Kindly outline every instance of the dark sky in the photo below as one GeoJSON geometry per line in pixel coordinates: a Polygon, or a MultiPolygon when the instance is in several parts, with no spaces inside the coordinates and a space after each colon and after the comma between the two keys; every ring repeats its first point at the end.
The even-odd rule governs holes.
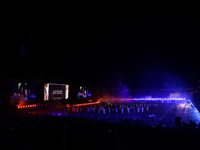
{"type": "Polygon", "coordinates": [[[97,11],[89,11],[79,10],[69,13],[45,13],[37,18],[29,21],[22,17],[16,17],[17,22],[13,22],[13,32],[9,32],[7,40],[7,50],[5,58],[9,58],[10,65],[6,67],[2,65],[4,71],[4,75],[15,76],[24,76],[28,75],[28,56],[22,56],[18,54],[19,48],[24,44],[30,44],[31,39],[30,35],[33,35],[32,75],[38,78],[45,76],[67,79],[71,82],[101,84],[110,85],[116,82],[120,81],[129,88],[144,88],[171,87],[192,86],[200,78],[199,55],[200,25],[198,13],[193,9],[182,10],[178,9],[150,9],[130,11],[126,13],[111,11],[107,12],[97,11]]]}

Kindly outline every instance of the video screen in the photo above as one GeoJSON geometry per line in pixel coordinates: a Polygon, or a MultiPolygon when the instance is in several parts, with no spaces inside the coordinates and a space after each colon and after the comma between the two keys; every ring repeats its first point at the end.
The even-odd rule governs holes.
{"type": "Polygon", "coordinates": [[[16,104],[17,104],[23,101],[26,102],[24,101],[30,102],[35,101],[36,96],[35,92],[36,86],[34,82],[26,81],[28,82],[24,81],[12,81],[11,91],[10,102],[16,104]]]}
{"type": "Polygon", "coordinates": [[[91,88],[88,86],[78,86],[78,90],[77,99],[84,99],[91,98],[91,88]]]}
{"type": "Polygon", "coordinates": [[[45,83],[44,86],[44,101],[53,100],[61,100],[68,99],[69,95],[69,85],[63,84],[46,83],[45,83]]]}

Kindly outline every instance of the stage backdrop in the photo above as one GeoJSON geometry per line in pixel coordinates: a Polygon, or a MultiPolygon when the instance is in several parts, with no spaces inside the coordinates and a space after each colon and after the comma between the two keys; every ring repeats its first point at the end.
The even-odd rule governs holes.
{"type": "Polygon", "coordinates": [[[45,83],[44,86],[44,101],[53,100],[61,100],[68,99],[69,95],[69,85],[63,84],[47,83],[45,83]]]}

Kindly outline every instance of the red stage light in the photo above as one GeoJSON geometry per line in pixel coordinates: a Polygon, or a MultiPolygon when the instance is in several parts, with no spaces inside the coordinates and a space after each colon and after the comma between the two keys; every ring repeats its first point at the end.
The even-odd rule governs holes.
{"type": "Polygon", "coordinates": [[[23,105],[19,106],[18,104],[18,109],[23,108],[24,108],[36,107],[36,104],[32,105],[23,105]]]}
{"type": "Polygon", "coordinates": [[[83,106],[88,105],[97,104],[101,102],[92,102],[94,103],[90,103],[78,104],[72,105],[75,106],[83,106]]]}

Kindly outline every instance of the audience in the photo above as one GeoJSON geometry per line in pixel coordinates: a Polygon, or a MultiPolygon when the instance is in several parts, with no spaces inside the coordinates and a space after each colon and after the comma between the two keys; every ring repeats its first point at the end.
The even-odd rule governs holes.
{"type": "MultiPolygon", "coordinates": [[[[2,112],[0,115],[0,132],[1,138],[0,145],[2,150],[7,149],[17,150],[20,149],[27,149],[31,150],[42,149],[64,149],[65,144],[65,149],[81,149],[85,148],[90,149],[122,149],[127,148],[138,149],[151,148],[158,149],[165,148],[169,149],[178,148],[185,148],[186,145],[192,146],[196,143],[198,143],[200,131],[200,124],[197,125],[194,121],[190,121],[190,124],[182,123],[181,127],[170,128],[166,126],[163,126],[163,123],[168,123],[164,120],[162,123],[158,123],[157,126],[152,126],[144,125],[143,127],[144,119],[140,120],[126,119],[123,120],[119,119],[119,124],[109,123],[116,118],[102,118],[101,122],[98,122],[96,118],[87,117],[87,118],[71,116],[66,117],[60,116],[43,115],[35,114],[24,117],[22,116],[11,114],[6,114],[2,112]],[[134,124],[130,123],[134,121],[134,124]]],[[[119,108],[120,104],[112,104],[112,106],[104,106],[113,108],[114,106],[119,108]]],[[[133,107],[137,107],[134,104],[133,107]]]]}

